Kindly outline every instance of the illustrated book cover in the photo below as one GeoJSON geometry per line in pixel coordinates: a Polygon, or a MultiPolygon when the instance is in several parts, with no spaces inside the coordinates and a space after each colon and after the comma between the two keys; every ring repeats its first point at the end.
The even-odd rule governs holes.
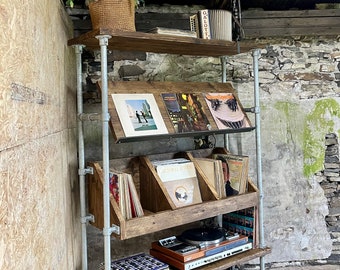
{"type": "Polygon", "coordinates": [[[126,137],[140,136],[162,134],[167,134],[168,132],[153,94],[112,94],[112,98],[120,121],[126,137]]]}
{"type": "Polygon", "coordinates": [[[210,184],[213,186],[218,194],[219,198],[225,198],[226,196],[225,188],[224,183],[224,178],[222,168],[222,164],[221,160],[214,159],[208,158],[195,158],[195,160],[205,175],[210,184]]]}
{"type": "Polygon", "coordinates": [[[172,163],[171,159],[169,164],[164,163],[155,167],[157,173],[160,178],[170,197],[176,207],[181,207],[194,204],[201,203],[202,200],[195,168],[194,164],[190,161],[186,162],[172,163]]]}
{"type": "Polygon", "coordinates": [[[224,175],[224,179],[226,187],[226,195],[229,196],[245,193],[247,186],[248,175],[249,165],[249,157],[240,155],[228,154],[213,154],[211,158],[217,159],[222,161],[222,167],[224,175]]]}
{"type": "Polygon", "coordinates": [[[120,209],[122,214],[125,219],[130,219],[135,217],[139,217],[144,215],[143,209],[140,202],[137,191],[135,186],[131,175],[127,173],[118,172],[111,170],[109,173],[109,188],[112,195],[114,199],[117,203],[120,209]]]}
{"type": "Polygon", "coordinates": [[[168,112],[170,118],[174,126],[176,133],[180,133],[196,131],[201,131],[210,130],[211,126],[204,110],[201,102],[204,102],[204,99],[199,95],[194,94],[178,93],[163,93],[162,98],[164,102],[168,112]]]}
{"type": "Polygon", "coordinates": [[[230,93],[204,93],[204,97],[210,111],[215,121],[218,128],[221,129],[237,129],[244,128],[252,126],[249,120],[240,103],[237,99],[234,94],[230,93]]]}

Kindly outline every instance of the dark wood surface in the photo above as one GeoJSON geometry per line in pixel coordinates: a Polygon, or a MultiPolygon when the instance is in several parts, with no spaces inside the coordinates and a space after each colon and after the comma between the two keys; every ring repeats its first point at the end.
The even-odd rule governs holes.
{"type": "MultiPolygon", "coordinates": [[[[315,35],[338,35],[340,32],[340,9],[326,9],[324,10],[294,10],[274,11],[252,10],[247,10],[242,12],[242,22],[246,38],[277,36],[315,35]]],[[[138,32],[146,32],[153,28],[158,27],[177,28],[175,29],[189,30],[189,17],[193,14],[185,13],[136,13],[136,28],[138,32]]],[[[77,37],[87,32],[91,31],[92,27],[90,18],[79,20],[74,20],[75,37],[77,37]]]]}
{"type": "MultiPolygon", "coordinates": [[[[207,93],[232,93],[235,97],[240,105],[242,111],[246,114],[235,91],[230,83],[219,83],[197,82],[163,82],[129,81],[109,81],[108,86],[108,92],[110,120],[110,125],[113,136],[116,142],[139,141],[158,138],[183,137],[201,136],[209,134],[234,133],[254,130],[254,126],[248,128],[234,129],[218,129],[218,128],[208,107],[204,101],[201,105],[211,126],[211,130],[190,132],[176,133],[172,122],[168,114],[167,110],[160,94],[163,93],[192,93],[196,94],[207,93]],[[163,120],[168,131],[168,133],[160,135],[149,135],[145,137],[140,136],[130,137],[126,137],[111,95],[117,93],[122,94],[128,93],[132,94],[135,93],[149,93],[153,94],[160,111],[163,120]]],[[[99,90],[101,89],[101,85],[99,82],[99,90]]]]}
{"type": "MultiPolygon", "coordinates": [[[[115,31],[111,29],[96,29],[68,41],[68,45],[84,45],[89,49],[98,49],[100,48],[97,36],[109,36],[108,48],[111,50],[134,51],[175,54],[186,55],[209,56],[213,56],[234,55],[238,53],[237,44],[236,42],[225,41],[221,40],[211,40],[188,37],[182,37],[167,35],[147,33],[137,32],[127,32],[115,31]]],[[[246,52],[257,47],[253,42],[242,42],[240,48],[240,52],[246,52]]]]}
{"type": "Polygon", "coordinates": [[[280,11],[263,11],[259,10],[255,11],[247,11],[243,13],[243,26],[245,30],[246,37],[250,38],[259,37],[278,36],[317,35],[338,35],[340,32],[340,9],[331,9],[327,10],[302,10],[280,11]]]}

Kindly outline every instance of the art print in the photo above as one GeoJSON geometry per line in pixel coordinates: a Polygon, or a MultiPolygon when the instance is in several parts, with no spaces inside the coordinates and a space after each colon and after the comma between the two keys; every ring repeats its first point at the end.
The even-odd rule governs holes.
{"type": "Polygon", "coordinates": [[[112,98],[114,102],[115,107],[126,137],[139,136],[151,135],[160,134],[167,134],[168,132],[158,107],[153,95],[154,94],[112,94],[112,98]]]}

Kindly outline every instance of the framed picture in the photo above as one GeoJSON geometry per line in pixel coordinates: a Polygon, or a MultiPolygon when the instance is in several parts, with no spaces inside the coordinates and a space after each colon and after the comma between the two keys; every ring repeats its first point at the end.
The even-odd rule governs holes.
{"type": "Polygon", "coordinates": [[[181,133],[197,131],[205,131],[211,129],[211,125],[206,115],[202,105],[201,100],[204,104],[204,100],[200,94],[194,93],[162,93],[162,98],[164,102],[173,125],[176,133],[181,133]]]}
{"type": "Polygon", "coordinates": [[[248,118],[236,96],[232,93],[205,93],[204,96],[209,109],[219,129],[237,129],[251,127],[251,124],[248,118]]]}
{"type": "Polygon", "coordinates": [[[160,134],[167,134],[168,131],[165,125],[157,104],[153,95],[154,94],[111,94],[116,110],[124,132],[126,137],[140,136],[160,134]]]}

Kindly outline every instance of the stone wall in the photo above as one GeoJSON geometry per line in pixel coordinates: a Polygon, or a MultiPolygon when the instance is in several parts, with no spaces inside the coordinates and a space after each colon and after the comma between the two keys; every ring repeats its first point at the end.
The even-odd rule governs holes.
{"type": "MultiPolygon", "coordinates": [[[[259,71],[261,102],[261,125],[264,199],[264,221],[265,243],[272,248],[272,253],[265,258],[266,262],[273,264],[301,262],[313,262],[317,263],[334,262],[338,247],[338,225],[328,226],[331,221],[335,222],[333,212],[337,213],[338,201],[335,195],[338,190],[333,177],[332,183],[326,184],[320,178],[324,170],[325,146],[325,135],[331,133],[339,135],[340,125],[339,117],[340,107],[339,103],[340,65],[339,37],[296,37],[292,38],[258,39],[258,44],[263,46],[259,61],[259,71]],[[322,188],[326,185],[332,193],[331,200],[329,193],[322,188]]],[[[110,75],[112,80],[198,81],[221,81],[220,58],[209,58],[156,54],[148,53],[144,59],[114,61],[110,75]]],[[[253,106],[253,77],[251,52],[227,57],[227,79],[232,81],[244,106],[249,107],[253,106]]],[[[193,147],[192,141],[181,139],[177,141],[155,142],[144,143],[142,148],[137,144],[111,145],[111,156],[147,154],[156,151],[171,151],[193,147]]],[[[250,155],[250,175],[256,182],[255,159],[255,141],[253,133],[231,135],[229,148],[232,152],[250,155]]],[[[100,147],[95,141],[100,140],[97,126],[88,131],[87,139],[92,147],[100,147]]],[[[92,155],[99,159],[98,152],[91,151],[92,155]]]]}
{"type": "Polygon", "coordinates": [[[331,256],[327,258],[327,261],[331,263],[338,264],[340,260],[340,193],[340,171],[339,150],[339,146],[338,135],[335,133],[331,133],[325,135],[325,144],[326,148],[325,153],[325,157],[324,170],[317,174],[321,181],[320,183],[325,193],[328,202],[329,208],[329,213],[326,217],[327,227],[333,241],[333,246],[331,256]]]}
{"type": "Polygon", "coordinates": [[[1,136],[0,149],[0,269],[81,269],[80,255],[81,249],[77,178],[75,87],[75,62],[73,50],[67,47],[67,40],[72,37],[72,24],[63,7],[61,1],[40,1],[2,0],[0,4],[0,131],[1,136]]]}

